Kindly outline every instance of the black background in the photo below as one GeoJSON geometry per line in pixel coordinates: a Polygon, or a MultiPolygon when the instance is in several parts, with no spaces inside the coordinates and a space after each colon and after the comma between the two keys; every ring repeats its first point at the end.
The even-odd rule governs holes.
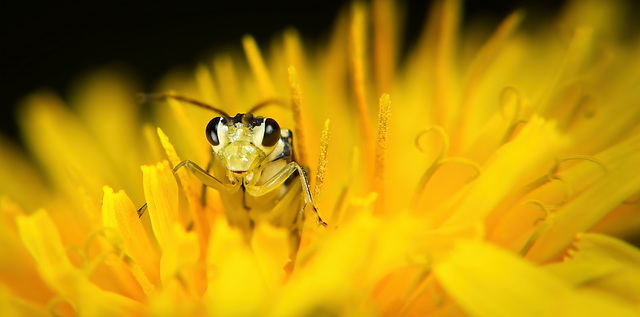
{"type": "MultiPolygon", "coordinates": [[[[221,46],[239,45],[241,36],[251,33],[259,43],[266,43],[274,34],[288,26],[295,26],[305,38],[320,38],[329,31],[338,12],[348,1],[301,0],[297,1],[274,1],[252,2],[240,1],[210,2],[206,4],[181,4],[165,1],[120,4],[112,2],[77,2],[34,4],[23,1],[2,5],[0,18],[2,37],[0,85],[0,133],[15,139],[18,135],[15,120],[15,106],[24,95],[39,88],[50,87],[65,96],[68,84],[79,74],[88,69],[116,62],[126,65],[135,70],[145,84],[149,86],[170,68],[179,65],[191,66],[204,53],[221,46]]],[[[541,16],[553,17],[564,1],[534,1],[466,0],[464,8],[465,23],[478,16],[489,17],[494,24],[518,7],[525,7],[530,22],[541,16]]],[[[408,5],[405,42],[409,42],[417,36],[429,8],[429,1],[403,1],[408,5]]]]}

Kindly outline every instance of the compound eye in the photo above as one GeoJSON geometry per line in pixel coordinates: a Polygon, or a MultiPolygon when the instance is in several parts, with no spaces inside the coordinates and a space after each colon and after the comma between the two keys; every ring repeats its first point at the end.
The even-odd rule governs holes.
{"type": "Polygon", "coordinates": [[[225,125],[226,121],[223,117],[215,117],[207,124],[205,132],[208,141],[211,145],[215,146],[220,144],[220,141],[218,135],[218,128],[221,122],[225,125]]]}
{"type": "Polygon", "coordinates": [[[273,146],[279,141],[281,134],[280,128],[278,124],[275,120],[270,118],[266,118],[264,122],[264,134],[262,142],[262,146],[269,147],[273,146]]]}

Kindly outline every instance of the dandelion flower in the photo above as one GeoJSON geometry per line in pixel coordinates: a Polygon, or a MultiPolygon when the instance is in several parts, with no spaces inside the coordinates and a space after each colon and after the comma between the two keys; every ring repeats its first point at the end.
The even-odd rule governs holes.
{"type": "Polygon", "coordinates": [[[519,28],[525,14],[514,11],[487,37],[459,30],[461,1],[437,0],[420,39],[403,60],[398,59],[398,9],[392,1],[379,0],[367,5],[356,2],[340,17],[329,41],[310,48],[295,30],[288,30],[268,47],[259,47],[249,35],[242,40],[246,57],[223,51],[191,72],[168,74],[156,91],[172,92],[216,105],[233,115],[267,99],[285,100],[285,106],[259,109],[295,133],[297,162],[310,167],[315,204],[329,226],[321,227],[308,215],[302,230],[299,248],[291,246],[291,232],[263,221],[248,229],[230,225],[227,216],[244,210],[231,210],[214,190],[201,191],[201,182],[185,171],[171,171],[184,158],[205,165],[212,153],[202,132],[212,113],[172,100],[152,104],[153,120],[142,120],[134,89],[113,71],[100,71],[86,78],[69,100],[61,100],[54,92],[40,91],[26,98],[20,121],[35,168],[23,153],[3,140],[0,168],[0,253],[0,310],[2,315],[140,315],[297,316],[336,315],[439,316],[639,315],[640,307],[640,250],[628,242],[639,232],[640,146],[639,42],[621,37],[622,2],[572,1],[554,25],[529,32],[519,28]],[[140,219],[135,210],[146,201],[149,211],[140,219]]]}

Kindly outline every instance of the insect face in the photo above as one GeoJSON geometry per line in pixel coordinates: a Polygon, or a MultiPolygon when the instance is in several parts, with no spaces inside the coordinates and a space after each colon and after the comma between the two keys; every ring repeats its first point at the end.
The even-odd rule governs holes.
{"type": "Polygon", "coordinates": [[[219,117],[213,118],[206,127],[206,133],[208,141],[212,146],[213,152],[217,154],[228,171],[239,175],[243,175],[257,168],[262,162],[276,147],[280,139],[281,132],[279,126],[276,121],[270,118],[257,117],[250,114],[239,114],[231,118],[219,117]]]}

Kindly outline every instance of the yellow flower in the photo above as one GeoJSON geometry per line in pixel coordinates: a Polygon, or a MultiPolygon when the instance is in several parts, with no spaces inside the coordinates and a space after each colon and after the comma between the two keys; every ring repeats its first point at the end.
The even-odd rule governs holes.
{"type": "Polygon", "coordinates": [[[312,167],[316,205],[329,227],[323,228],[307,216],[297,256],[288,230],[259,221],[252,230],[229,226],[225,217],[240,210],[225,210],[217,192],[208,189],[205,206],[201,204],[201,183],[186,171],[171,172],[183,158],[205,165],[212,153],[202,132],[213,113],[172,100],[153,104],[153,123],[143,124],[133,85],[112,71],[100,71],[85,79],[68,102],[45,90],[27,97],[20,123],[37,169],[21,151],[2,140],[0,163],[0,315],[117,315],[314,316],[319,315],[462,316],[636,316],[640,311],[640,251],[624,239],[637,239],[639,230],[640,146],[639,42],[624,37],[621,2],[573,1],[556,22],[533,32],[519,29],[525,14],[515,11],[491,34],[460,31],[459,0],[437,1],[421,38],[405,58],[399,62],[398,10],[392,1],[378,0],[368,6],[357,2],[341,17],[330,39],[314,48],[306,46],[294,30],[288,30],[261,53],[251,36],[242,39],[247,61],[232,53],[222,53],[197,67],[193,73],[170,73],[156,91],[170,91],[221,107],[229,113],[244,112],[256,103],[273,98],[287,100],[293,110],[274,106],[259,110],[295,132],[298,163],[312,167]],[[149,210],[140,220],[135,210],[147,201],[149,210]]]}

